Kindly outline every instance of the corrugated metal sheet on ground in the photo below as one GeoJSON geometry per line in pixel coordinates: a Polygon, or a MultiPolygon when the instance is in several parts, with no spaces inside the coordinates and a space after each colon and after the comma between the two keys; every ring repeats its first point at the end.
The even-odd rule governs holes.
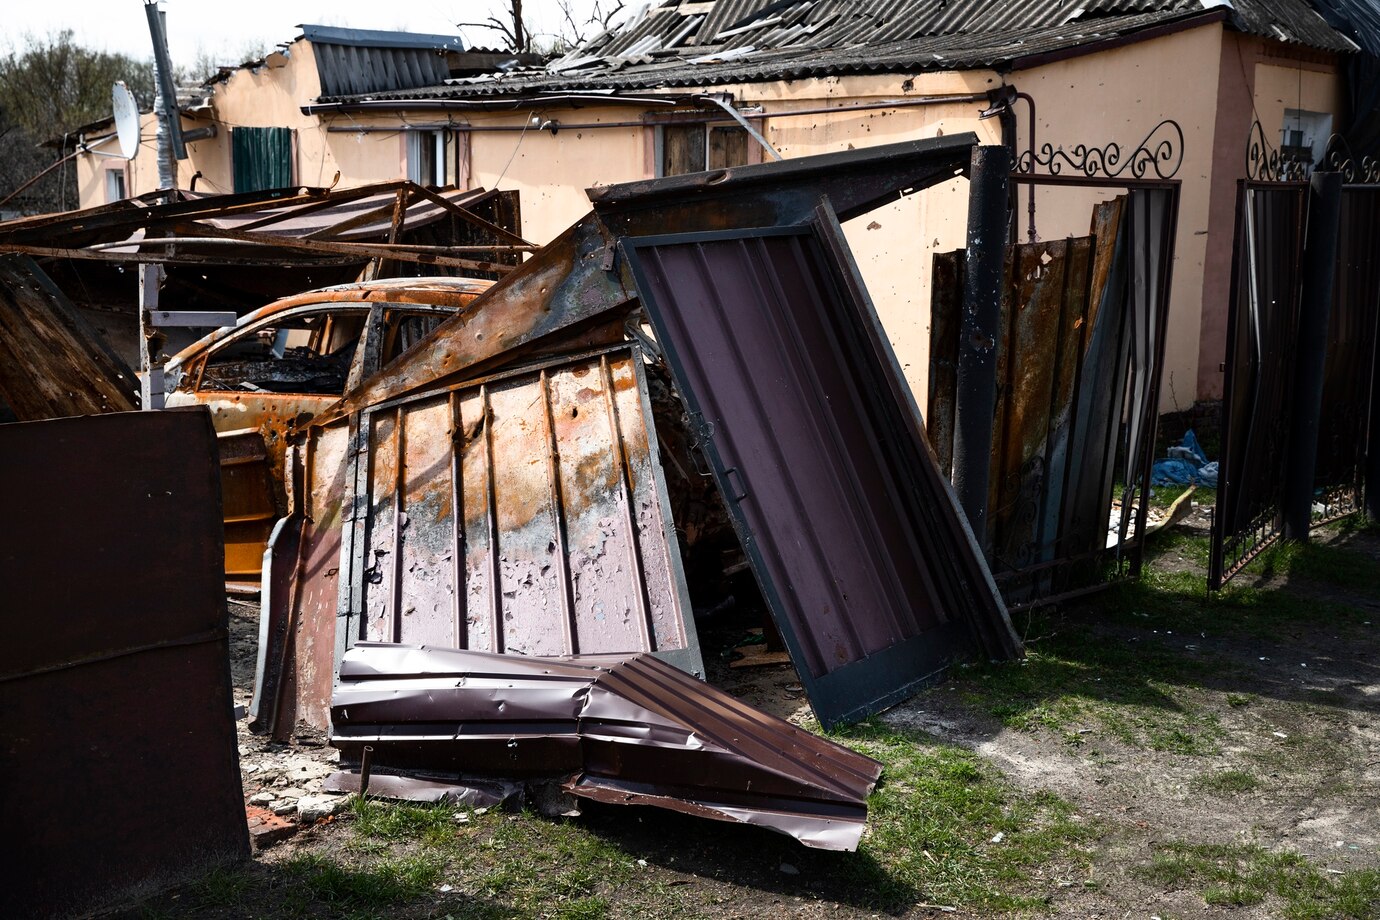
{"type": "Polygon", "coordinates": [[[503,778],[561,778],[568,793],[602,802],[650,805],[714,819],[761,826],[794,836],[808,846],[839,850],[855,849],[864,827],[867,797],[880,775],[881,764],[753,708],[649,655],[522,658],[448,649],[364,644],[346,652],[332,706],[332,744],[342,749],[342,762],[359,764],[364,745],[371,745],[374,769],[421,770],[433,778],[446,773],[503,778]]]}

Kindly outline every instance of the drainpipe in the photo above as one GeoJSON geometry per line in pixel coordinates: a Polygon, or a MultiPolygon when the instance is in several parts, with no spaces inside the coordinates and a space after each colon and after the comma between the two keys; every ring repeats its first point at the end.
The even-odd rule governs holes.
{"type": "Polygon", "coordinates": [[[972,151],[962,322],[958,359],[953,460],[953,481],[960,504],[978,541],[986,547],[991,448],[996,400],[997,353],[999,338],[1001,290],[1008,230],[1009,175],[1013,164],[1007,146],[975,146],[972,151]]]}

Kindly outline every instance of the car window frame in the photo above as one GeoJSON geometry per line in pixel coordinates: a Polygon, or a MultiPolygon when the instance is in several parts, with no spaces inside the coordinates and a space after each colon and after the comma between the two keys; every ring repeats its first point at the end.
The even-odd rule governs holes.
{"type": "Polygon", "coordinates": [[[204,389],[205,372],[215,354],[233,344],[238,343],[258,331],[304,315],[336,313],[349,313],[362,315],[365,321],[355,345],[358,349],[359,342],[368,326],[368,318],[374,304],[367,302],[346,302],[327,301],[301,305],[263,317],[238,329],[220,341],[210,345],[199,358],[195,382],[191,392],[197,394],[274,395],[300,397],[318,396],[328,399],[338,399],[340,395],[304,393],[260,393],[250,390],[218,389],[204,389]]]}

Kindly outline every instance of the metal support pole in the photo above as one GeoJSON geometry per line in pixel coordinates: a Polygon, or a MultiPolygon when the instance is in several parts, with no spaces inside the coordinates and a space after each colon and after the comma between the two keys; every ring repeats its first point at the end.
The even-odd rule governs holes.
{"type": "Polygon", "coordinates": [[[159,303],[159,292],[165,273],[161,264],[141,263],[138,269],[139,287],[140,367],[141,404],[143,410],[162,409],[165,403],[163,364],[158,355],[165,337],[157,328],[155,317],[159,303]]]}
{"type": "Polygon", "coordinates": [[[1011,168],[1011,155],[1005,146],[976,146],[972,152],[962,324],[958,357],[953,460],[953,479],[959,502],[979,543],[985,543],[992,438],[996,400],[997,349],[1000,335],[1001,291],[1007,240],[1008,214],[1008,181],[1011,168]]]}
{"type": "Polygon", "coordinates": [[[1340,173],[1318,171],[1311,176],[1302,263],[1302,273],[1290,436],[1286,457],[1283,505],[1283,538],[1307,542],[1310,530],[1328,335],[1337,257],[1343,177],[1340,173]]]}

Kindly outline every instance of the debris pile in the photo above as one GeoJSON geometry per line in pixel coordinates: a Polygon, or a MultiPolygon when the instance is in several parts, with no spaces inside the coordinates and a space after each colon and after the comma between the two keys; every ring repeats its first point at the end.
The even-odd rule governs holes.
{"type": "MultiPolygon", "coordinates": [[[[817,846],[854,847],[876,766],[743,706],[692,678],[703,676],[688,581],[665,469],[708,468],[720,507],[819,719],[827,727],[885,708],[972,653],[1007,659],[1022,652],[978,546],[924,440],[922,425],[841,233],[840,221],[967,171],[976,139],[960,136],[591,190],[592,213],[297,431],[283,465],[291,505],[267,551],[253,727],[285,740],[302,731],[325,731],[358,764],[368,743],[384,775],[410,771],[432,797],[450,781],[559,777],[572,795],[651,804],[774,827],[817,846]],[[810,747],[815,772],[781,764],[783,740],[810,747]],[[680,413],[652,410],[652,380],[680,405],[680,413]]],[[[418,787],[379,777],[395,793],[418,787]]]]}

